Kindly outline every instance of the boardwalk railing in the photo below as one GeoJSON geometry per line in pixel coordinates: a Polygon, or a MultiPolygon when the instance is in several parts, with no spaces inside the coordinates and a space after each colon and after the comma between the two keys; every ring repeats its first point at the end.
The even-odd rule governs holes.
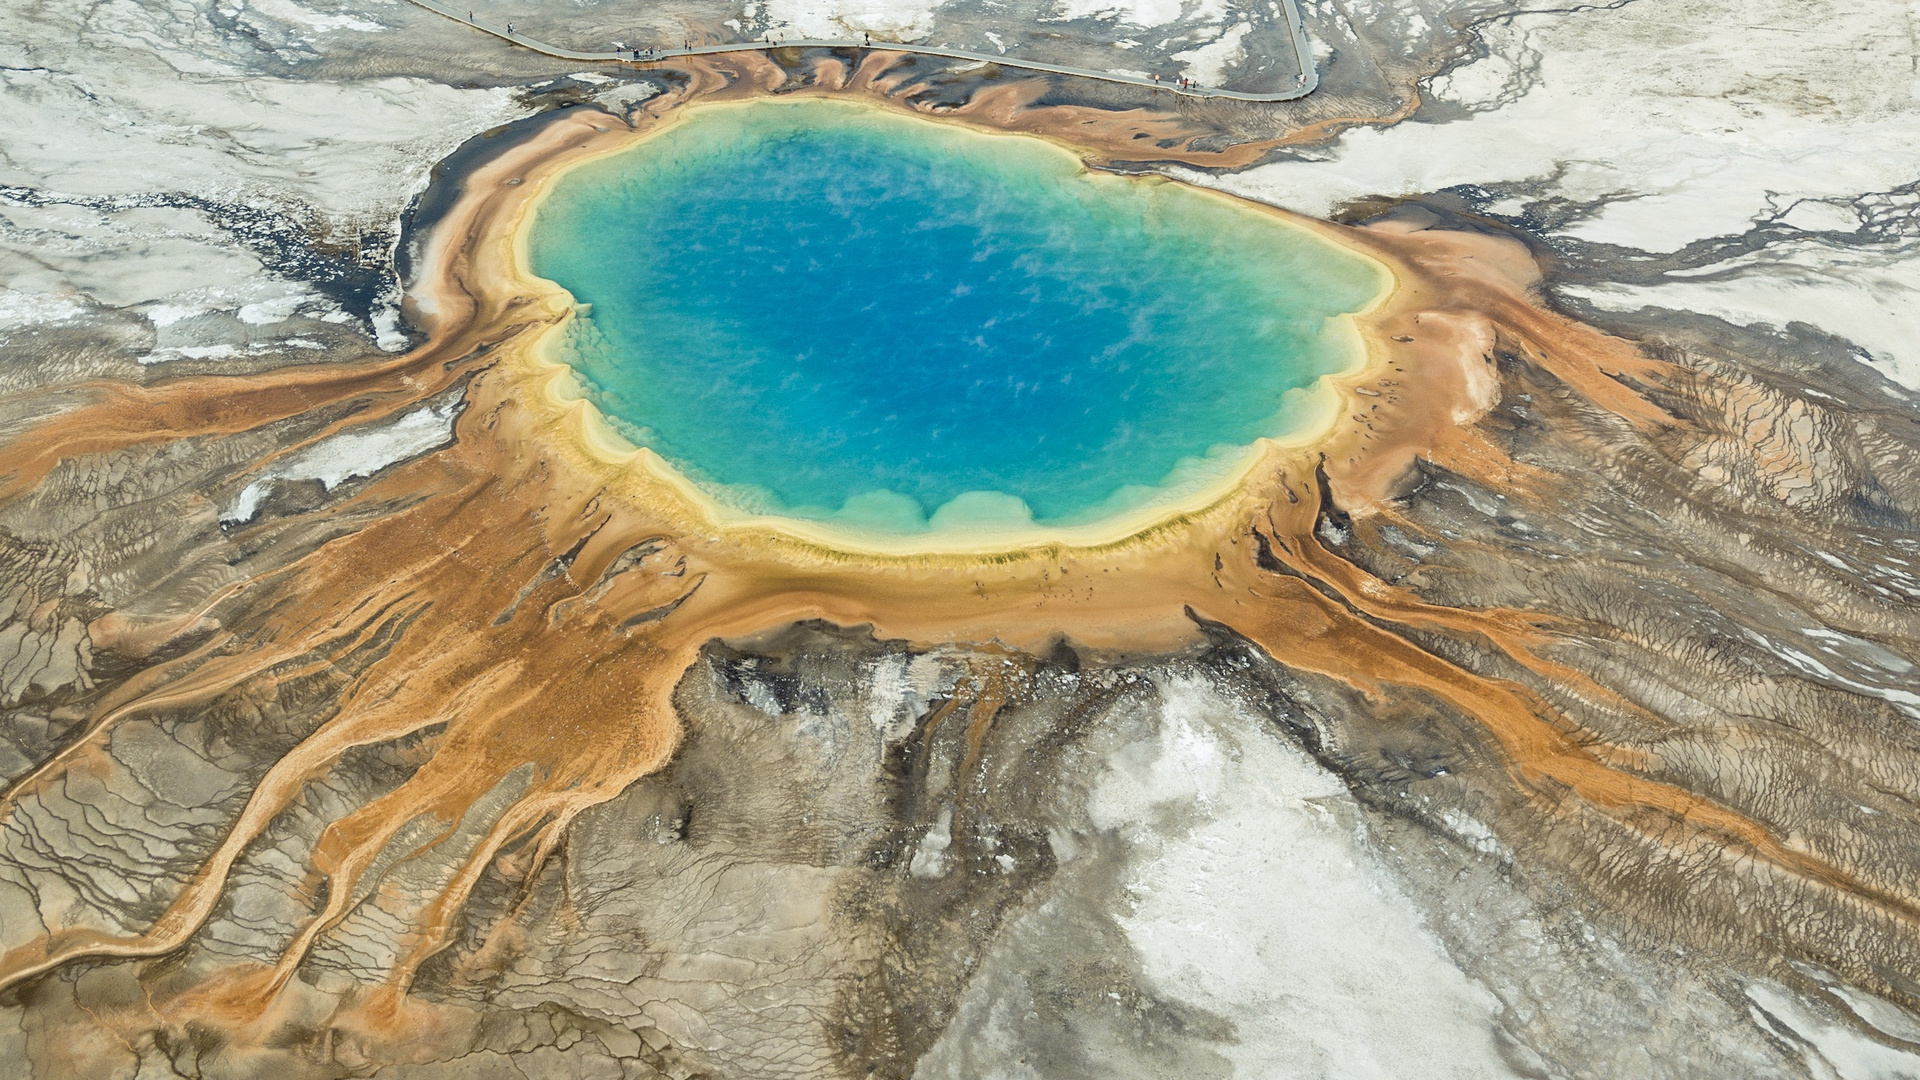
{"type": "MultiPolygon", "coordinates": [[[[1140,86],[1196,98],[1216,98],[1255,102],[1281,102],[1299,99],[1315,91],[1319,79],[1296,0],[1280,0],[1290,32],[1298,69],[1298,86],[1278,93],[1262,94],[1199,86],[1182,86],[1131,74],[1050,64],[949,48],[883,42],[871,44],[856,40],[798,39],[695,46],[690,48],[642,50],[646,61],[785,48],[867,48],[987,63],[1011,68],[1140,86]]],[[[548,44],[511,29],[511,24],[496,24],[473,18],[471,12],[448,6],[436,0],[411,0],[419,6],[512,43],[546,55],[575,61],[609,63],[632,63],[632,50],[579,51],[548,44]]]]}

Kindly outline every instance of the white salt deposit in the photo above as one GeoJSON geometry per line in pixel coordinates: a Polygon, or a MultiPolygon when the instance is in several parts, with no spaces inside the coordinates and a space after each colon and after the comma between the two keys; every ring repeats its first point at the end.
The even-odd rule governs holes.
{"type": "Polygon", "coordinates": [[[1158,991],[1234,1020],[1238,1042],[1223,1048],[1241,1077],[1289,1076],[1487,1078],[1512,1075],[1495,1046],[1492,1024],[1500,1002],[1459,970],[1421,920],[1420,911],[1373,856],[1350,795],[1337,779],[1265,727],[1268,722],[1195,680],[1165,682],[1160,740],[1123,751],[1093,793],[1090,810],[1096,826],[1118,831],[1138,846],[1127,884],[1136,904],[1123,925],[1158,991]],[[1170,815],[1194,809],[1204,816],[1190,831],[1164,829],[1170,815]]]}
{"type": "Polygon", "coordinates": [[[1888,1046],[1844,1024],[1818,1015],[1813,1009],[1774,983],[1755,983],[1745,990],[1754,1006],[1760,1023],[1775,1030],[1804,1055],[1812,1075],[1829,1076],[1844,1080],[1912,1080],[1920,1075],[1920,1056],[1888,1046]]]}
{"type": "Polygon", "coordinates": [[[370,477],[386,467],[452,443],[453,427],[462,402],[454,397],[440,403],[413,411],[378,426],[350,429],[287,457],[240,492],[232,508],[222,516],[223,523],[243,524],[252,520],[274,482],[316,479],[329,490],[350,479],[370,477]]]}
{"type": "MultiPolygon", "coordinates": [[[[1527,195],[1505,201],[1500,212],[1517,213],[1531,199],[1562,198],[1599,207],[1561,227],[1565,236],[1663,253],[1709,237],[1737,234],[1781,214],[1797,229],[1851,230],[1859,221],[1845,203],[1852,196],[1891,189],[1920,175],[1920,106],[1910,72],[1915,14],[1825,0],[1775,13],[1727,0],[1678,0],[1667,4],[1593,7],[1523,16],[1482,28],[1489,54],[1430,82],[1434,99],[1475,112],[1461,120],[1360,128],[1343,135],[1326,161],[1283,161],[1206,182],[1314,215],[1364,196],[1417,194],[1459,185],[1527,185],[1527,195]]],[[[1812,239],[1785,252],[1740,257],[1709,270],[1731,274],[1705,283],[1593,289],[1584,294],[1595,303],[1628,310],[1648,305],[1705,311],[1745,324],[1803,320],[1858,343],[1895,379],[1920,389],[1920,270],[1902,245],[1849,246],[1812,239]]]]}

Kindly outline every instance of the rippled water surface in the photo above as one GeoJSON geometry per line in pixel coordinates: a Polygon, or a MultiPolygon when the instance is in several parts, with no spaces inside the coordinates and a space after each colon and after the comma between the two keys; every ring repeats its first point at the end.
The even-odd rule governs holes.
{"type": "Polygon", "coordinates": [[[1287,433],[1310,411],[1299,388],[1355,362],[1356,337],[1334,317],[1366,307],[1385,284],[1378,266],[1271,217],[1174,184],[1086,174],[1071,155],[1033,138],[987,135],[853,105],[816,101],[703,108],[658,137],[566,173],[539,211],[529,243],[534,269],[589,305],[559,347],[598,405],[635,442],[652,447],[723,502],[749,510],[820,519],[881,531],[1082,523],[1204,485],[1237,466],[1255,439],[1287,433]]]}

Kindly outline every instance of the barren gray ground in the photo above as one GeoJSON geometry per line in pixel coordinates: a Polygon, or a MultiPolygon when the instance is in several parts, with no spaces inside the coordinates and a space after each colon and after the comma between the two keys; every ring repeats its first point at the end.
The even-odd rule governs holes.
{"type": "MultiPolygon", "coordinates": [[[[414,992],[471,1022],[460,1051],[404,1062],[326,1021],[337,1002],[383,978],[417,898],[438,890],[525,781],[514,775],[435,846],[403,836],[365,894],[302,964],[281,1040],[239,1053],[208,1032],[132,1020],[151,981],[278,957],[311,910],[309,864],[322,827],[410,777],[432,736],[358,749],[329,764],[240,862],[215,917],[171,956],[68,964],[0,995],[0,1063],[33,1077],[1843,1077],[1920,1077],[1915,934],[1849,900],[1606,832],[1541,831],[1473,720],[1415,694],[1369,698],[1217,632],[1208,646],[1167,658],[917,649],[852,628],[809,625],[709,648],[678,689],[688,740],[670,766],[574,824],[563,852],[526,888],[505,864],[477,887],[456,942],[422,971],[414,992]],[[945,716],[989,668],[1015,690],[976,753],[945,716]],[[517,952],[488,945],[501,925],[517,926],[517,952]]],[[[1500,354],[1501,403],[1483,423],[1518,462],[1579,481],[1587,499],[1527,507],[1439,469],[1409,479],[1404,528],[1355,526],[1330,506],[1322,533],[1345,558],[1438,604],[1538,608],[1580,622],[1556,656],[1663,718],[1657,730],[1583,702],[1560,703],[1645,756],[1642,769],[1739,808],[1802,845],[1868,868],[1891,895],[1920,883],[1920,429],[1914,197],[1920,178],[1920,23],[1908,8],[1823,4],[1776,13],[1704,0],[1521,11],[1509,4],[1306,3],[1323,89],[1289,106],[1187,105],[1225,144],[1335,126],[1236,172],[1167,171],[1302,210],[1354,220],[1390,212],[1523,237],[1542,255],[1551,300],[1680,364],[1690,378],[1649,394],[1708,435],[1641,439],[1608,426],[1523,355],[1500,354]]],[[[0,16],[0,435],[77,404],[89,379],[134,383],[398,352],[415,336],[398,315],[408,214],[449,154],[487,152],[485,132],[582,101],[620,112],[654,87],[521,52],[399,0],[21,0],[0,16]]],[[[166,659],[109,639],[113,618],[176,615],[357,525],[325,514],[378,470],[447,445],[459,392],[391,421],[261,463],[335,418],[303,415],[243,435],[81,458],[0,509],[0,777],[24,777],[77,736],[96,708],[166,659]]],[[[125,720],[102,761],[0,809],[0,948],[64,925],[136,930],[163,910],[270,765],[324,720],[384,643],[369,638],[273,690],[125,720]]],[[[479,13],[577,47],[855,32],[1260,89],[1292,80],[1277,7],[1268,3],[765,3],[493,4],[479,13]]],[[[1426,646],[1477,673],[1526,680],[1484,642],[1433,636],[1426,646]]],[[[1142,98],[1061,81],[1050,99],[1120,109],[1142,98]]]]}

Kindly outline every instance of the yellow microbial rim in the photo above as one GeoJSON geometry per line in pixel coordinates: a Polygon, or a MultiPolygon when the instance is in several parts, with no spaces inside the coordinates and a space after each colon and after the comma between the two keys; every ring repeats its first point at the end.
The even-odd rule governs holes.
{"type": "MultiPolygon", "coordinates": [[[[1349,336],[1353,363],[1343,371],[1321,376],[1303,392],[1312,421],[1283,436],[1257,439],[1215,482],[1116,512],[1097,521],[1071,526],[990,527],[884,534],[835,523],[744,511],[717,501],[652,449],[628,441],[585,395],[573,369],[553,354],[579,305],[561,285],[531,273],[528,242],[539,208],[560,178],[585,163],[632,150],[694,114],[710,110],[779,107],[784,103],[758,99],[683,105],[643,131],[618,133],[583,152],[556,157],[524,174],[525,196],[520,200],[502,244],[501,280],[555,316],[534,339],[513,342],[507,362],[531,399],[552,410],[566,440],[585,460],[612,472],[609,486],[701,536],[763,539],[802,549],[816,558],[827,553],[920,561],[928,558],[1014,556],[1022,552],[1086,551],[1129,545],[1238,505],[1250,477],[1266,474],[1328,440],[1355,396],[1352,389],[1378,374],[1380,350],[1373,347],[1371,321],[1397,290],[1398,280],[1387,263],[1309,218],[1206,188],[1183,184],[1193,193],[1278,220],[1374,267],[1382,283],[1365,309],[1333,318],[1330,331],[1349,336]]],[[[1084,156],[1064,143],[1037,135],[1001,131],[916,115],[920,119],[968,131],[985,138],[1023,139],[1055,149],[1085,171],[1084,156]]],[[[811,96],[812,100],[904,118],[899,111],[875,104],[811,96]]],[[[1114,183],[1181,183],[1161,176],[1141,177],[1095,173],[1091,180],[1114,183]]]]}

